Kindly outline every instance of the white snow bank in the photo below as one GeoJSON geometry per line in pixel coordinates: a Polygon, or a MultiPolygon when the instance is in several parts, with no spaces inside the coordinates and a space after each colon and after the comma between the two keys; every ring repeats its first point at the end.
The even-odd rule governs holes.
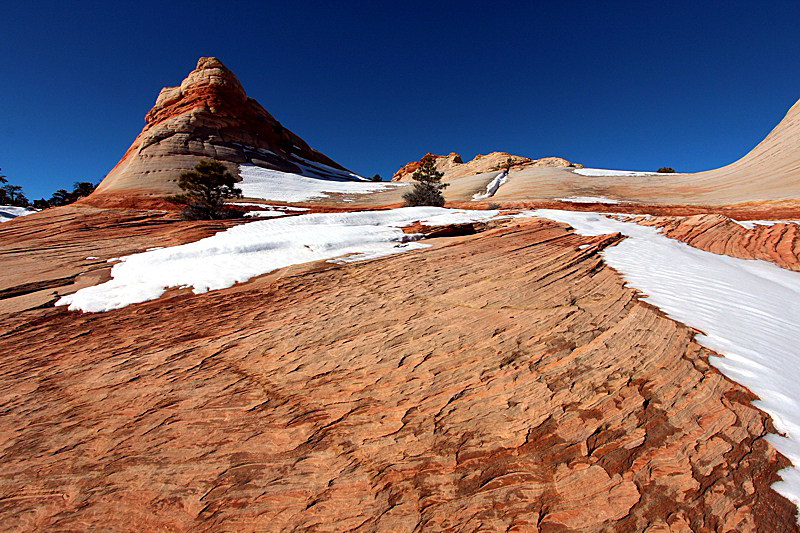
{"type": "MultiPolygon", "coordinates": [[[[292,154],[289,158],[290,162],[299,167],[303,175],[310,176],[328,178],[336,178],[352,180],[368,180],[368,179],[355,173],[337,168],[321,163],[312,161],[292,154]]],[[[269,150],[239,143],[230,143],[241,147],[246,151],[256,152],[281,159],[285,159],[286,156],[277,154],[269,150]]]]}
{"type": "Polygon", "coordinates": [[[260,203],[236,202],[230,202],[226,205],[235,206],[252,206],[264,208],[270,210],[293,211],[309,211],[311,208],[302,207],[298,207],[278,205],[272,205],[260,203]]]}
{"type": "Polygon", "coordinates": [[[754,229],[756,225],[770,226],[777,224],[788,224],[792,223],[796,224],[800,224],[800,221],[782,220],[761,220],[739,221],[732,219],[730,219],[734,222],[738,224],[746,229],[750,230],[754,229]]]}
{"type": "Polygon", "coordinates": [[[7,221],[20,216],[25,216],[38,211],[22,207],[12,206],[0,206],[0,223],[7,221]]]}
{"type": "Polygon", "coordinates": [[[245,197],[256,198],[261,198],[268,201],[290,202],[302,202],[317,198],[328,197],[331,193],[348,194],[366,194],[407,185],[394,183],[366,181],[355,181],[351,179],[335,179],[306,176],[267,169],[251,165],[241,164],[239,173],[244,180],[237,185],[242,190],[245,197]]]}
{"type": "Polygon", "coordinates": [[[498,211],[468,211],[429,207],[412,207],[381,211],[323,214],[309,214],[259,221],[237,226],[196,242],[128,256],[112,268],[110,282],[82,289],[59,300],[57,305],[68,305],[69,309],[90,312],[106,311],[157,298],[169,287],[192,287],[194,294],[229,287],[234,284],[285,266],[355,254],[357,259],[373,258],[429,246],[414,242],[420,235],[406,235],[399,228],[418,220],[429,226],[487,220],[497,215],[498,211]]]}
{"type": "Polygon", "coordinates": [[[508,177],[506,171],[499,174],[488,184],[484,193],[477,193],[472,196],[472,201],[477,201],[485,199],[493,196],[499,188],[499,187],[507,182],[508,177]]]}
{"type": "Polygon", "coordinates": [[[304,158],[294,155],[292,162],[300,167],[303,175],[310,176],[320,176],[324,178],[332,177],[351,180],[371,181],[364,177],[357,174],[320,163],[308,160],[304,158]]]}
{"type": "Polygon", "coordinates": [[[783,481],[774,484],[772,488],[800,506],[800,353],[800,273],[789,271],[760,260],[744,260],[702,251],[662,235],[654,228],[613,220],[597,214],[548,210],[537,210],[534,215],[570,224],[581,235],[599,235],[620,232],[630,238],[603,251],[604,261],[621,273],[629,285],[646,293],[648,302],[658,307],[674,319],[704,332],[696,338],[699,343],[725,357],[712,357],[712,364],[731,379],[747,387],[761,399],[755,404],[771,415],[777,429],[787,436],[768,435],[767,440],[793,463],[794,467],[780,471],[783,481]]]}
{"type": "Polygon", "coordinates": [[[603,197],[579,196],[558,199],[558,201],[564,202],[579,203],[590,203],[613,204],[619,204],[620,202],[616,200],[603,197]]]}
{"type": "Polygon", "coordinates": [[[583,168],[581,169],[574,169],[573,172],[580,175],[596,177],[615,176],[623,176],[638,177],[660,175],[675,175],[676,173],[665,174],[661,173],[645,171],[635,171],[615,170],[605,169],[583,168]]]}

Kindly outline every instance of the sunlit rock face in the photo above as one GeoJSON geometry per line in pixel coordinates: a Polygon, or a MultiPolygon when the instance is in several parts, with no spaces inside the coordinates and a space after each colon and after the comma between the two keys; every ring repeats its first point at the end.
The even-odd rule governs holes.
{"type": "Polygon", "coordinates": [[[180,173],[193,168],[199,161],[210,158],[226,162],[234,173],[238,163],[247,163],[288,172],[301,172],[294,163],[304,159],[337,168],[343,168],[322,154],[310,148],[308,144],[282,125],[253,99],[248,97],[235,75],[216,58],[200,58],[197,66],[179,86],[162,89],[153,108],[145,116],[146,125],[121,160],[102,182],[89,201],[98,204],[106,204],[109,196],[161,196],[178,192],[177,181],[180,173]]]}

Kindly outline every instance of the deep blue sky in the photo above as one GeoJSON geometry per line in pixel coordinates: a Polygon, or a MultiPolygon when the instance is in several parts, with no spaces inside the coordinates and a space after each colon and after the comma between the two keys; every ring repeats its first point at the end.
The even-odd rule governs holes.
{"type": "Polygon", "coordinates": [[[118,161],[144,125],[143,119],[162,87],[178,85],[202,56],[217,55],[238,77],[247,92],[280,121],[314,147],[354,171],[371,176],[377,172],[387,178],[402,165],[427,153],[459,152],[465,161],[477,154],[500,150],[530,157],[558,156],[593,167],[654,170],[663,165],[688,172],[718,167],[738,159],[764,138],[800,97],[800,1],[769,2],[640,1],[636,2],[301,2],[104,2],[6,2],[0,12],[0,51],[4,60],[0,80],[0,167],[11,183],[22,185],[28,198],[48,197],[57,188],[71,189],[74,181],[99,181],[118,161]]]}

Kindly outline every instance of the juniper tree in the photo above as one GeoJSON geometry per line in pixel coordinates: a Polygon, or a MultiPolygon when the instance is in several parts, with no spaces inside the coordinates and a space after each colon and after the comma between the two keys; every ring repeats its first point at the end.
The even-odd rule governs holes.
{"type": "Polygon", "coordinates": [[[238,216],[238,212],[224,208],[224,199],[243,197],[240,189],[236,188],[235,184],[241,181],[241,178],[230,173],[221,161],[207,160],[197,164],[194,170],[182,173],[179,178],[178,184],[185,192],[179,195],[167,196],[167,200],[174,203],[187,205],[183,212],[184,218],[193,220],[230,218],[234,216],[238,216]]]}
{"type": "Polygon", "coordinates": [[[9,205],[21,207],[26,207],[29,205],[29,201],[22,192],[22,187],[17,185],[4,185],[2,188],[2,195],[0,195],[0,201],[9,205]]]}
{"type": "Polygon", "coordinates": [[[432,155],[428,154],[420,161],[420,167],[413,173],[412,178],[415,182],[413,190],[406,193],[403,196],[406,206],[419,206],[424,205],[442,207],[446,201],[440,191],[449,185],[445,183],[440,183],[444,173],[435,169],[435,159],[432,155]]]}
{"type": "Polygon", "coordinates": [[[61,206],[66,205],[70,202],[69,197],[69,193],[64,189],[59,189],[53,193],[49,201],[49,205],[56,206],[61,206]]]}

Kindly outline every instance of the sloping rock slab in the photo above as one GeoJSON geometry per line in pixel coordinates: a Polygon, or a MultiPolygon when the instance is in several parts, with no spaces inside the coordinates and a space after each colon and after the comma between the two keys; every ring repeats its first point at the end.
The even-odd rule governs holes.
{"type": "Polygon", "coordinates": [[[619,237],[580,238],[553,222],[529,221],[453,239],[435,248],[365,263],[336,266],[325,263],[280,271],[231,288],[202,295],[179,291],[154,301],[107,313],[83,315],[58,308],[29,311],[25,322],[8,327],[12,315],[0,315],[0,531],[359,531],[368,532],[459,531],[562,532],[797,531],[794,506],[768,488],[786,462],[762,438],[772,428],[768,418],[749,404],[754,396],[709,367],[707,351],[692,341],[694,332],[639,300],[597,253],[619,237]]]}

